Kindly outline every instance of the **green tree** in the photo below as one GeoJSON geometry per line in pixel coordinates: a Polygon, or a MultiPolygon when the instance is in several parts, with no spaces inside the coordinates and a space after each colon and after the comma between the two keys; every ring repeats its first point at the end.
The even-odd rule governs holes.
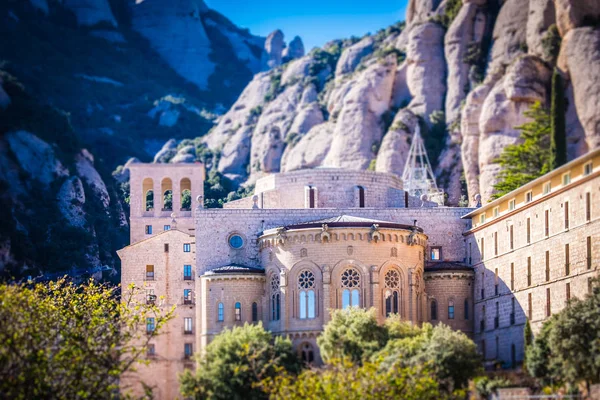
{"type": "Polygon", "coordinates": [[[551,128],[550,117],[546,110],[544,110],[539,101],[523,114],[531,121],[515,128],[521,131],[520,137],[521,142],[517,144],[506,146],[496,161],[502,168],[498,176],[498,183],[494,185],[495,193],[492,198],[498,198],[549,172],[552,168],[552,153],[550,139],[551,128]]]}
{"type": "Polygon", "coordinates": [[[343,310],[331,310],[331,321],[326,325],[324,330],[317,340],[323,360],[327,362],[334,359],[348,359],[355,363],[360,363],[367,358],[384,347],[387,341],[387,332],[386,328],[378,324],[375,314],[375,309],[365,310],[353,307],[343,310]]]}
{"type": "Polygon", "coordinates": [[[566,163],[567,161],[567,146],[566,129],[565,110],[564,91],[562,81],[562,77],[559,71],[555,69],[552,77],[551,108],[551,134],[552,168],[557,168],[566,163]]]}
{"type": "Polygon", "coordinates": [[[91,282],[79,286],[63,280],[46,284],[24,285],[0,284],[0,320],[2,324],[0,332],[0,397],[15,399],[106,399],[119,398],[119,375],[134,370],[136,363],[143,362],[148,342],[153,339],[172,316],[173,310],[163,311],[157,306],[137,302],[141,295],[141,289],[131,286],[121,302],[116,295],[119,289],[91,282]],[[153,330],[146,332],[148,318],[154,318],[153,330]]]}
{"type": "Polygon", "coordinates": [[[545,322],[541,330],[535,338],[533,345],[528,348],[526,356],[527,370],[532,376],[537,378],[545,385],[566,383],[575,387],[579,382],[585,382],[589,393],[590,384],[600,383],[600,286],[597,278],[593,287],[593,291],[582,300],[575,299],[564,309],[545,322]]]}
{"type": "Polygon", "coordinates": [[[383,364],[389,366],[416,367],[422,365],[427,365],[435,377],[441,390],[447,394],[452,394],[455,390],[465,388],[469,381],[479,370],[481,366],[481,359],[474,342],[461,332],[456,331],[445,325],[441,324],[434,327],[426,323],[418,336],[410,334],[403,338],[390,341],[385,348],[376,357],[384,359],[383,364]]]}
{"type": "Polygon", "coordinates": [[[295,375],[300,371],[301,363],[292,348],[291,341],[280,337],[274,338],[260,323],[255,325],[246,324],[243,326],[224,331],[218,335],[214,339],[206,348],[204,354],[198,358],[198,365],[195,373],[187,371],[181,376],[181,391],[184,396],[196,399],[260,399],[267,398],[267,394],[260,385],[261,381],[271,378],[285,371],[295,375]]]}
{"type": "Polygon", "coordinates": [[[324,399],[333,400],[388,399],[415,400],[442,399],[447,398],[440,395],[435,378],[425,369],[420,367],[402,368],[398,366],[383,371],[377,362],[366,362],[360,366],[347,361],[336,361],[322,370],[312,369],[305,370],[298,376],[287,374],[281,374],[263,383],[269,393],[271,399],[278,400],[324,399]]]}

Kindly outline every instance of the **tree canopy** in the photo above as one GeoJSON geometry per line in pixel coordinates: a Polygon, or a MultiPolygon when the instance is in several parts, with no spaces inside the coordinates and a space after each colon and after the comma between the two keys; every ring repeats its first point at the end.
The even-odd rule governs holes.
{"type": "Polygon", "coordinates": [[[592,293],[587,295],[583,300],[573,299],[567,307],[544,323],[543,327],[536,337],[532,345],[527,348],[526,356],[527,370],[533,376],[541,380],[543,384],[547,385],[551,383],[557,384],[564,383],[574,386],[582,381],[586,383],[588,391],[591,384],[600,383],[600,286],[597,278],[594,283],[592,293]]]}
{"type": "Polygon", "coordinates": [[[63,279],[56,282],[18,285],[0,284],[0,320],[2,324],[0,335],[0,391],[3,398],[20,399],[100,399],[119,398],[119,376],[135,368],[136,363],[143,362],[148,342],[158,334],[163,326],[172,316],[173,310],[163,311],[157,306],[137,303],[141,290],[131,285],[121,302],[118,298],[119,288],[113,288],[91,281],[83,285],[75,285],[63,279]],[[147,318],[154,318],[154,330],[146,332],[147,318]]]}
{"type": "Polygon", "coordinates": [[[225,330],[215,337],[213,341],[207,345],[203,355],[199,356],[198,363],[195,373],[188,370],[183,375],[181,379],[181,391],[184,396],[197,399],[261,399],[269,397],[260,385],[261,381],[271,378],[283,371],[296,374],[300,371],[301,363],[292,348],[291,340],[280,337],[273,337],[260,323],[255,325],[247,324],[229,330],[225,330]]]}
{"type": "Polygon", "coordinates": [[[536,102],[523,114],[531,120],[515,128],[521,131],[519,143],[505,147],[502,153],[495,161],[503,168],[498,175],[498,183],[494,185],[495,192],[492,198],[498,198],[551,171],[554,158],[551,143],[551,121],[550,116],[542,106],[540,102],[536,102]]]}

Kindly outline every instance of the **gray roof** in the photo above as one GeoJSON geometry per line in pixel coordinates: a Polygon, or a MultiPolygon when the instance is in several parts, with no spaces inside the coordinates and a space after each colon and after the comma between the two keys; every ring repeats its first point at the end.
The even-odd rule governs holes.
{"type": "Polygon", "coordinates": [[[244,265],[232,263],[230,264],[214,268],[208,271],[206,271],[205,275],[218,274],[247,274],[252,273],[257,274],[264,274],[264,269],[260,267],[252,267],[244,265]]]}
{"type": "Polygon", "coordinates": [[[287,230],[292,229],[303,229],[319,227],[320,228],[323,224],[327,224],[330,228],[343,227],[370,227],[374,224],[378,224],[380,228],[386,228],[410,230],[414,229],[418,232],[423,232],[422,228],[412,225],[396,223],[397,222],[386,221],[368,218],[344,215],[340,215],[338,216],[312,221],[298,223],[283,227],[287,230]]]}

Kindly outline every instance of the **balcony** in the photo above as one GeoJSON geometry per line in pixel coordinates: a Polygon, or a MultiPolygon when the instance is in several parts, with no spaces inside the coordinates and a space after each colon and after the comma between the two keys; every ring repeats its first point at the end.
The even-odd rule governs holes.
{"type": "Polygon", "coordinates": [[[183,335],[192,335],[193,333],[193,329],[184,329],[183,333],[185,334],[183,335]]]}
{"type": "Polygon", "coordinates": [[[184,275],[184,281],[193,281],[193,276],[191,275],[184,275]]]}
{"type": "Polygon", "coordinates": [[[182,299],[182,304],[187,305],[193,305],[194,303],[193,298],[191,295],[187,297],[184,296],[182,299]]]}

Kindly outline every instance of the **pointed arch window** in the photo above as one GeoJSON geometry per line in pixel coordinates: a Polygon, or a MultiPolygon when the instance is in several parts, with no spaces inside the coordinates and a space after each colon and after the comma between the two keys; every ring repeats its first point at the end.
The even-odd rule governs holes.
{"type": "Polygon", "coordinates": [[[350,268],[344,271],[341,276],[342,296],[342,309],[345,309],[349,307],[360,307],[360,288],[361,284],[360,275],[356,269],[350,268]]]}
{"type": "Polygon", "coordinates": [[[218,321],[220,322],[224,321],[224,306],[222,302],[218,303],[218,321]]]}
{"type": "Polygon", "coordinates": [[[314,352],[313,348],[311,344],[306,342],[302,344],[301,349],[301,355],[302,361],[309,364],[313,362],[314,360],[314,352]]]}
{"type": "Polygon", "coordinates": [[[236,302],[235,305],[235,320],[237,321],[241,321],[241,304],[240,302],[236,302]]]}
{"type": "Polygon", "coordinates": [[[454,319],[455,312],[454,301],[450,300],[448,304],[448,319],[454,319]]]}
{"type": "Polygon", "coordinates": [[[280,320],[280,278],[278,274],[273,274],[271,278],[271,296],[270,300],[271,304],[271,320],[276,321],[280,320]]]}
{"type": "Polygon", "coordinates": [[[258,304],[255,302],[253,302],[252,305],[252,320],[253,322],[257,322],[258,320],[258,304]]]}
{"type": "Polygon", "coordinates": [[[430,316],[432,321],[433,321],[438,319],[437,312],[437,302],[436,300],[432,300],[430,306],[430,316]]]}
{"type": "Polygon", "coordinates": [[[385,314],[387,318],[391,314],[400,314],[400,300],[401,296],[400,289],[400,273],[396,270],[389,270],[386,274],[384,278],[385,290],[384,289],[385,307],[385,314]]]}
{"type": "Polygon", "coordinates": [[[304,319],[315,318],[316,314],[315,295],[315,276],[311,271],[305,270],[300,273],[298,278],[299,300],[299,318],[304,319]]]}

